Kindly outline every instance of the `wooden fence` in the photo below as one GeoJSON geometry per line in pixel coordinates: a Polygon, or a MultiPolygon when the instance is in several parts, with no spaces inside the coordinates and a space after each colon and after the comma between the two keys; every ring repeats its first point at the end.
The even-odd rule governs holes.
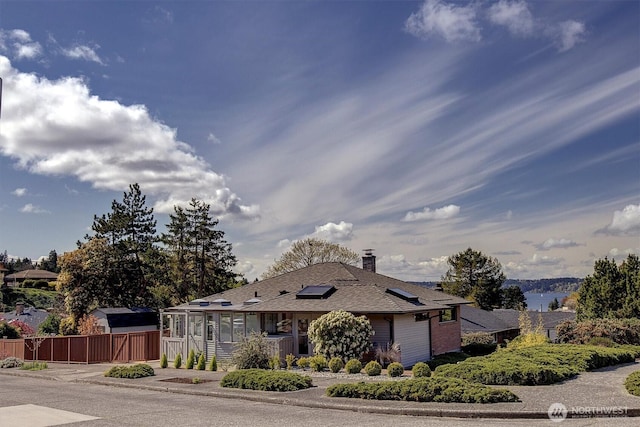
{"type": "Polygon", "coordinates": [[[118,362],[125,363],[136,361],[156,360],[160,358],[160,331],[143,331],[137,332],[76,336],[38,337],[19,339],[0,339],[0,356],[7,357],[12,356],[27,360],[36,360],[69,363],[85,363],[118,362]]]}

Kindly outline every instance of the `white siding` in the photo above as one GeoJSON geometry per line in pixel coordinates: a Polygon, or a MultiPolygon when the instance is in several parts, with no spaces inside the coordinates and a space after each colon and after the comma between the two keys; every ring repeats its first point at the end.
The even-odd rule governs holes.
{"type": "Polygon", "coordinates": [[[399,344],[401,348],[401,363],[406,367],[411,366],[420,361],[426,361],[430,359],[429,338],[428,321],[424,321],[416,322],[413,315],[394,315],[394,332],[395,342],[399,344]]]}

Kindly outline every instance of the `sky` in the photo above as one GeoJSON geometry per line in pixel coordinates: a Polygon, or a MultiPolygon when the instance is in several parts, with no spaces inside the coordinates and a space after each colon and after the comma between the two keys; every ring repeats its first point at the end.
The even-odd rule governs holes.
{"type": "Polygon", "coordinates": [[[90,231],[94,215],[106,214],[132,183],[138,183],[163,232],[174,207],[195,198],[207,202],[238,259],[237,271],[252,281],[297,240],[316,236],[358,251],[373,248],[379,273],[410,281],[437,281],[447,269],[447,257],[471,247],[499,260],[508,279],[582,277],[593,272],[594,261],[606,257],[621,261],[630,253],[640,254],[640,1],[439,0],[409,1],[121,1],[0,1],[0,76],[3,80],[0,126],[0,250],[12,256],[33,258],[74,250],[90,231]]]}

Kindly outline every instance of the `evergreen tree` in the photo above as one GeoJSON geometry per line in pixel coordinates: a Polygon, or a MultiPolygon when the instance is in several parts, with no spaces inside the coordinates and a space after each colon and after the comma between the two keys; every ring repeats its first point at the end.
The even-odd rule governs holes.
{"type": "Polygon", "coordinates": [[[527,308],[526,298],[520,287],[513,285],[503,289],[502,308],[508,309],[523,310],[527,308]]]}
{"type": "Polygon", "coordinates": [[[445,292],[471,300],[478,307],[486,310],[501,307],[502,303],[502,285],[506,278],[497,259],[485,255],[481,252],[469,248],[448,258],[449,269],[441,279],[441,284],[445,292]]]}

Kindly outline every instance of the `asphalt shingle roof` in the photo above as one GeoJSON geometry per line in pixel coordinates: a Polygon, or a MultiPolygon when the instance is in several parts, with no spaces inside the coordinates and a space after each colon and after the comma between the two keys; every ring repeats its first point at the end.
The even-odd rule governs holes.
{"type": "Polygon", "coordinates": [[[452,305],[465,304],[469,302],[461,298],[421,286],[409,283],[342,263],[333,262],[313,265],[275,277],[252,283],[203,298],[211,304],[204,306],[184,304],[174,308],[198,310],[281,312],[326,312],[340,309],[352,312],[365,313],[414,313],[448,308],[452,305]],[[337,289],[327,299],[296,299],[296,293],[305,287],[314,285],[332,285],[337,289]],[[418,302],[407,301],[386,291],[390,288],[399,288],[418,297],[418,302]],[[230,305],[221,306],[212,302],[218,299],[229,300],[230,305]],[[261,301],[247,304],[245,302],[256,299],[261,301]]]}
{"type": "Polygon", "coordinates": [[[494,333],[519,328],[517,322],[515,327],[504,321],[493,312],[469,306],[461,306],[461,329],[463,333],[480,332],[494,333]]]}

